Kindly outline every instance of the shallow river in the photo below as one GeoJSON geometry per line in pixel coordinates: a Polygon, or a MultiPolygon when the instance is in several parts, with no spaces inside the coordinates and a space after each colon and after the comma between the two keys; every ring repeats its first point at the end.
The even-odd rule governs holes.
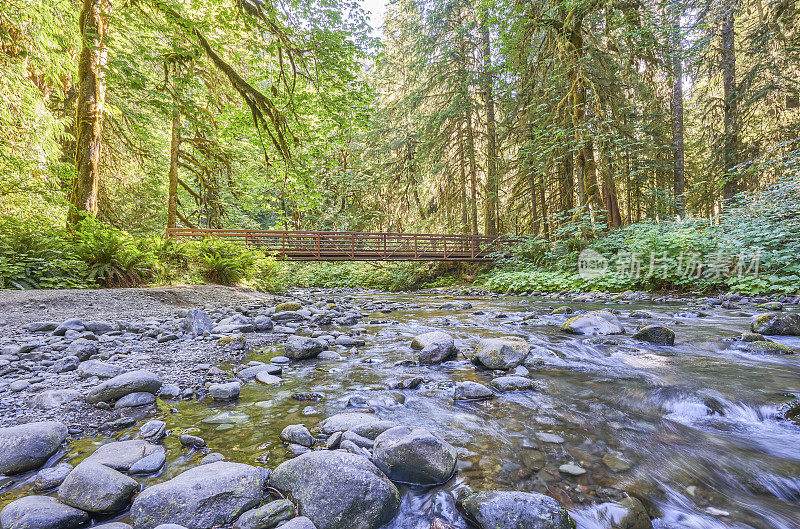
{"type": "MultiPolygon", "coordinates": [[[[381,418],[429,428],[460,449],[457,476],[443,487],[427,491],[404,490],[400,515],[389,525],[393,529],[427,529],[434,514],[460,528],[467,527],[455,508],[451,493],[462,487],[530,490],[548,493],[566,505],[581,529],[600,528],[596,504],[620,498],[623,490],[651,501],[655,528],[727,528],[800,529],[800,427],[776,418],[778,404],[800,390],[800,355],[766,356],[729,350],[729,339],[748,329],[753,310],[702,309],[708,316],[692,317],[696,307],[683,303],[574,303],[523,297],[455,297],[442,294],[355,293],[350,300],[369,315],[357,326],[340,328],[367,342],[354,353],[340,346],[343,361],[302,361],[285,368],[281,387],[247,383],[237,403],[222,405],[204,401],[160,402],[164,419],[175,433],[186,431],[205,438],[210,448],[234,461],[273,467],[291,456],[277,435],[288,424],[304,423],[311,429],[326,417],[359,406],[372,408],[381,418]],[[453,335],[461,351],[468,355],[479,338],[513,335],[526,337],[544,359],[544,365],[530,372],[539,390],[502,393],[487,402],[453,403],[452,382],[470,379],[488,385],[493,375],[477,369],[465,358],[431,367],[405,362],[416,358],[409,345],[413,335],[440,329],[453,335]],[[627,331],[658,322],[676,330],[675,347],[652,346],[631,340],[630,334],[601,340],[565,334],[558,327],[568,316],[549,314],[563,304],[578,310],[617,309],[627,331]],[[393,381],[418,375],[426,381],[417,389],[390,390],[393,381]],[[558,471],[559,465],[574,462],[588,471],[577,478],[558,471]],[[319,392],[325,397],[317,401],[297,401],[291,396],[298,392],[319,392]],[[631,310],[648,310],[655,318],[643,320],[628,317],[631,310]],[[450,302],[458,308],[440,308],[450,302]]],[[[174,436],[166,440],[168,464],[160,474],[144,481],[145,485],[165,480],[195,464],[203,454],[182,452],[174,436]]],[[[63,458],[75,464],[90,453],[103,439],[80,439],[63,458]]],[[[282,353],[280,346],[252,353],[248,359],[265,361],[282,353]]],[[[3,503],[24,492],[23,482],[4,494],[3,503]]],[[[778,341],[800,349],[800,338],[774,338],[778,341]]],[[[119,439],[134,436],[135,428],[115,435],[119,439]]],[[[317,302],[332,296],[319,292],[317,302]]]]}

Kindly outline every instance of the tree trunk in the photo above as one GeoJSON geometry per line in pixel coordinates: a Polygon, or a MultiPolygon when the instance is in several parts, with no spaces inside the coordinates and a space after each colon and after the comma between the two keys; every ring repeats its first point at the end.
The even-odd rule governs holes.
{"type": "Polygon", "coordinates": [[[734,196],[739,190],[739,181],[733,169],[738,163],[738,105],[736,89],[735,34],[734,24],[735,20],[733,2],[729,2],[722,21],[721,38],[721,67],[723,79],[724,101],[724,128],[723,161],[724,167],[723,198],[726,202],[734,196]]]}
{"type": "Polygon", "coordinates": [[[673,47],[672,54],[673,70],[672,105],[671,109],[673,134],[672,140],[673,160],[673,190],[676,212],[681,216],[685,211],[685,173],[684,140],[683,76],[680,16],[681,12],[678,0],[673,0],[673,47]]]}
{"type": "Polygon", "coordinates": [[[462,233],[468,234],[470,231],[468,205],[466,189],[466,172],[464,152],[464,134],[462,125],[459,122],[458,138],[459,150],[458,148],[460,176],[459,186],[460,190],[460,197],[462,217],[462,233]]]}
{"type": "Polygon", "coordinates": [[[77,173],[70,196],[71,207],[67,220],[72,224],[80,220],[82,214],[96,215],[98,210],[98,192],[99,186],[101,142],[106,88],[103,69],[106,62],[105,38],[108,30],[104,0],[83,0],[79,23],[82,40],[82,48],[78,66],[78,95],[75,126],[76,144],[75,164],[77,173]]]}
{"type": "Polygon", "coordinates": [[[574,179],[573,175],[574,169],[573,158],[573,154],[569,146],[565,147],[560,166],[561,174],[561,208],[562,212],[574,209],[574,179]]]}
{"type": "Polygon", "coordinates": [[[173,74],[172,85],[172,91],[173,103],[171,128],[172,128],[169,171],[168,204],[168,211],[167,228],[175,228],[177,221],[177,213],[178,169],[180,142],[181,142],[180,129],[181,123],[179,101],[177,91],[177,83],[174,77],[178,70],[176,65],[176,70],[173,74]]]}
{"type": "Polygon", "coordinates": [[[586,114],[587,92],[586,81],[581,72],[584,52],[584,43],[582,35],[582,25],[576,24],[570,34],[570,41],[573,51],[573,70],[574,84],[572,90],[573,110],[572,114],[578,148],[577,160],[580,189],[582,193],[581,198],[581,206],[589,206],[592,223],[595,219],[594,214],[603,207],[598,189],[595,158],[592,139],[588,135],[586,114]]]}
{"type": "Polygon", "coordinates": [[[466,128],[467,142],[467,155],[470,167],[470,182],[471,192],[470,196],[471,200],[472,232],[475,236],[478,234],[477,190],[477,167],[474,138],[474,134],[472,126],[472,113],[471,108],[467,110],[466,118],[467,130],[466,128]]]}
{"type": "Polygon", "coordinates": [[[499,180],[497,168],[497,133],[496,128],[491,55],[491,48],[489,30],[485,20],[482,20],[480,30],[482,39],[484,68],[482,78],[483,94],[486,111],[487,158],[486,196],[485,209],[485,235],[490,236],[498,236],[499,190],[499,180]]]}

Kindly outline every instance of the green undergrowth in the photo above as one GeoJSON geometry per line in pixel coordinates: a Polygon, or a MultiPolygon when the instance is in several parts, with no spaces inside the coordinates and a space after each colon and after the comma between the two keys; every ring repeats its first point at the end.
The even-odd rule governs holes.
{"type": "Polygon", "coordinates": [[[391,291],[411,290],[452,285],[460,281],[461,268],[447,263],[411,262],[383,263],[350,262],[344,263],[295,263],[279,261],[261,252],[230,243],[211,239],[189,242],[179,242],[161,237],[137,237],[90,219],[85,220],[71,231],[50,226],[47,219],[38,218],[23,220],[0,216],[0,288],[8,289],[125,287],[151,285],[216,283],[226,285],[239,284],[266,291],[279,292],[296,287],[370,288],[391,291]]]}
{"type": "MultiPolygon", "coordinates": [[[[781,180],[731,205],[725,215],[714,219],[687,218],[657,222],[641,222],[606,233],[596,233],[586,221],[572,223],[559,229],[549,241],[536,236],[518,238],[512,254],[481,270],[474,284],[498,292],[555,291],[565,290],[619,292],[629,290],[698,292],[733,291],[751,294],[796,294],[800,288],[800,176],[781,180]],[[603,273],[589,277],[578,273],[579,257],[589,252],[601,261],[603,273]]],[[[235,244],[210,239],[181,243],[161,236],[135,236],[88,218],[70,230],[54,226],[45,218],[20,219],[0,216],[0,288],[13,289],[48,288],[86,288],[197,283],[239,284],[277,293],[295,287],[361,288],[400,291],[449,286],[461,283],[475,269],[454,263],[398,262],[291,263],[235,244]]]]}
{"type": "Polygon", "coordinates": [[[499,261],[495,267],[478,278],[478,284],[496,292],[553,291],[566,290],[619,292],[629,290],[697,292],[733,291],[748,294],[800,294],[800,177],[794,176],[765,187],[757,194],[741,197],[723,216],[713,219],[688,218],[658,222],[650,221],[633,224],[589,240],[584,239],[585,226],[577,225],[554,241],[548,241],[536,236],[521,238],[511,256],[499,261]],[[602,258],[607,268],[595,277],[582,276],[578,271],[579,257],[585,249],[602,258]]]}

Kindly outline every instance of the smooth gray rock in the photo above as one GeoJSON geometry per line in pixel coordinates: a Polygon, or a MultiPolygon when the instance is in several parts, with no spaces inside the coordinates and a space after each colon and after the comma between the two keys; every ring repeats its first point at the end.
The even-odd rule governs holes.
{"type": "Polygon", "coordinates": [[[262,370],[256,374],[255,379],[260,383],[267,385],[272,385],[274,386],[282,384],[283,379],[277,376],[269,374],[266,370],[262,370]]]}
{"type": "Polygon", "coordinates": [[[42,465],[58,450],[68,434],[67,427],[59,422],[50,421],[46,422],[38,422],[5,428],[0,428],[0,474],[11,475],[38,468],[42,465]]]}
{"type": "Polygon", "coordinates": [[[280,526],[283,529],[317,529],[313,522],[308,518],[304,516],[300,516],[294,518],[290,520],[286,523],[280,526]]]}
{"type": "Polygon", "coordinates": [[[317,356],[324,350],[325,346],[324,342],[313,338],[298,336],[290,336],[285,346],[284,353],[288,358],[295,360],[308,359],[317,356]]]}
{"type": "Polygon", "coordinates": [[[110,522],[93,526],[92,529],[133,529],[129,524],[122,522],[110,522]]]}
{"type": "Polygon", "coordinates": [[[64,336],[66,332],[70,330],[80,332],[84,330],[85,328],[81,320],[76,318],[66,320],[57,326],[53,331],[53,335],[58,336],[64,336]]]}
{"type": "Polygon", "coordinates": [[[65,504],[89,512],[99,514],[112,514],[123,510],[128,507],[133,495],[139,488],[138,482],[112,468],[89,461],[84,461],[74,468],[58,489],[58,497],[65,504]]]}
{"type": "Polygon", "coordinates": [[[242,384],[236,381],[218,384],[212,384],[208,389],[209,394],[215,401],[225,401],[237,399],[239,396],[242,384]]]}
{"type": "Polygon", "coordinates": [[[63,373],[76,370],[80,363],[79,357],[70,355],[61,358],[56,361],[51,368],[52,371],[56,373],[63,373]]]}
{"type": "Polygon", "coordinates": [[[89,391],[86,396],[87,402],[92,403],[113,401],[131,393],[144,392],[156,394],[159,390],[162,384],[160,377],[146,370],[136,370],[119,375],[104,382],[89,391]]]}
{"type": "Polygon", "coordinates": [[[158,394],[161,399],[174,400],[179,399],[182,393],[181,388],[174,384],[163,384],[158,394]]]}
{"type": "Polygon", "coordinates": [[[391,520],[399,509],[400,497],[396,488],[386,476],[374,465],[367,458],[341,451],[328,451],[323,450],[303,454],[279,465],[272,474],[271,485],[285,493],[289,493],[297,504],[301,513],[309,518],[318,529],[376,529],[391,520]]]}
{"type": "Polygon", "coordinates": [[[90,321],[84,323],[85,330],[89,331],[97,335],[100,335],[117,330],[118,326],[109,322],[105,321],[90,321]]]}
{"type": "Polygon", "coordinates": [[[152,474],[160,470],[164,465],[166,461],[166,456],[164,452],[157,451],[141,459],[133,464],[128,471],[130,475],[143,475],[152,474]]]}
{"type": "Polygon", "coordinates": [[[268,316],[260,315],[255,318],[253,324],[256,332],[266,332],[273,329],[274,325],[271,319],[268,316]]]}
{"type": "Polygon", "coordinates": [[[127,440],[125,441],[113,442],[102,445],[92,454],[85,460],[99,464],[121,471],[127,471],[138,461],[156,452],[164,452],[164,447],[150,443],[144,440],[127,440]]]}
{"type": "Polygon", "coordinates": [[[58,389],[56,390],[46,390],[36,395],[32,400],[31,404],[34,408],[47,410],[59,408],[65,404],[79,399],[81,395],[79,391],[72,389],[58,389]]]}
{"type": "Polygon", "coordinates": [[[348,412],[334,415],[323,420],[320,424],[321,431],[325,434],[329,435],[335,432],[343,432],[347,430],[352,430],[357,427],[368,424],[380,421],[379,417],[374,414],[357,412],[348,412]]]}
{"type": "Polygon", "coordinates": [[[460,400],[482,400],[492,398],[494,394],[491,389],[476,382],[469,381],[457,382],[454,389],[453,399],[457,401],[460,400]]]}
{"type": "Polygon", "coordinates": [[[198,309],[191,309],[187,314],[183,320],[181,325],[184,331],[196,337],[212,330],[214,325],[207,313],[198,309]]]}
{"type": "Polygon", "coordinates": [[[377,437],[379,435],[385,431],[400,425],[393,421],[378,420],[378,421],[370,422],[359,424],[350,429],[350,431],[357,435],[374,441],[377,437]]]}
{"type": "Polygon", "coordinates": [[[443,483],[453,475],[457,460],[457,453],[454,447],[438,436],[425,429],[399,426],[381,433],[375,440],[373,450],[373,462],[393,481],[411,484],[428,486],[443,483]]]}
{"type": "Polygon", "coordinates": [[[225,456],[222,454],[217,452],[213,452],[206,455],[199,461],[199,465],[209,464],[225,460],[225,456]]]}
{"type": "Polygon", "coordinates": [[[299,424],[291,425],[284,428],[280,434],[280,437],[284,442],[298,444],[307,447],[312,447],[314,443],[314,438],[305,425],[299,424]]]}
{"type": "Polygon", "coordinates": [[[156,442],[163,438],[166,434],[166,424],[164,421],[152,419],[148,421],[139,428],[138,436],[141,438],[151,442],[156,442]]]}
{"type": "Polygon", "coordinates": [[[418,359],[421,364],[434,364],[442,362],[455,357],[458,352],[453,339],[449,334],[439,331],[434,331],[416,336],[411,343],[412,349],[419,350],[418,359]]]}
{"type": "Polygon", "coordinates": [[[121,367],[100,361],[101,360],[86,360],[88,361],[81,362],[77,368],[77,375],[83,378],[88,378],[94,376],[101,378],[113,378],[123,373],[125,371],[121,367]]]}
{"type": "Polygon", "coordinates": [[[555,500],[542,494],[511,491],[485,491],[469,495],[462,502],[462,506],[476,523],[479,529],[575,529],[575,524],[564,507],[555,500]]]}
{"type": "Polygon", "coordinates": [[[644,341],[658,345],[674,345],[675,339],[675,333],[671,329],[661,326],[654,325],[644,327],[638,331],[633,336],[633,338],[639,340],[644,341]]]}
{"type": "Polygon", "coordinates": [[[155,402],[156,398],[154,394],[145,392],[137,392],[133,393],[130,393],[122,397],[115,403],[114,408],[118,409],[143,406],[152,404],[155,402]]]}
{"type": "Polygon", "coordinates": [[[30,381],[23,379],[13,381],[9,385],[9,389],[14,392],[20,392],[26,389],[31,385],[30,381]]]}
{"type": "Polygon", "coordinates": [[[260,507],[248,511],[242,514],[233,526],[236,529],[271,529],[281,522],[293,518],[296,513],[295,506],[288,500],[282,499],[280,500],[272,501],[260,507]]]}
{"type": "Polygon", "coordinates": [[[89,340],[85,338],[79,338],[70,343],[66,350],[66,354],[77,357],[81,361],[87,360],[92,356],[99,353],[99,347],[97,342],[93,340],[89,340]]]}
{"type": "Polygon", "coordinates": [[[508,375],[495,378],[490,382],[492,387],[501,392],[527,390],[534,389],[535,385],[533,381],[523,376],[508,375]]]}
{"type": "Polygon", "coordinates": [[[197,449],[206,447],[206,441],[199,437],[187,434],[182,434],[180,437],[180,442],[182,446],[189,447],[197,449]]]}
{"type": "Polygon", "coordinates": [[[522,338],[513,336],[501,338],[483,339],[479,341],[475,354],[473,357],[473,362],[484,366],[489,369],[498,370],[507,370],[512,369],[520,365],[528,354],[531,348],[527,341],[522,338]]]}
{"type": "Polygon", "coordinates": [[[61,463],[56,466],[40,470],[37,474],[31,487],[31,490],[38,492],[54,489],[60,485],[73,469],[72,465],[65,463],[61,463]]]}
{"type": "Polygon", "coordinates": [[[599,310],[576,316],[570,318],[562,325],[561,329],[572,334],[593,335],[603,335],[622,334],[624,330],[616,316],[610,312],[599,310]]]}
{"type": "Polygon", "coordinates": [[[238,463],[224,462],[217,462],[190,469],[169,480],[147,488],[135,498],[130,513],[132,524],[135,529],[151,529],[163,524],[171,523],[181,525],[188,529],[205,529],[216,526],[232,524],[241,514],[259,504],[264,496],[267,484],[267,475],[263,470],[253,466],[238,463]]]}
{"type": "Polygon", "coordinates": [[[24,325],[23,328],[28,331],[33,332],[53,331],[59,326],[59,322],[45,321],[41,321],[37,322],[32,322],[24,325]]]}
{"type": "Polygon", "coordinates": [[[65,505],[53,497],[32,495],[20,498],[6,505],[0,513],[0,528],[5,529],[71,529],[81,526],[89,521],[89,515],[84,511],[65,505]]]}

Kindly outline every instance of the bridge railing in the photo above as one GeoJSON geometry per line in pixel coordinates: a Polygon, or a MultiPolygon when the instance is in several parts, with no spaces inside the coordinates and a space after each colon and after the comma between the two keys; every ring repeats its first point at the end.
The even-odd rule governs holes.
{"type": "Polygon", "coordinates": [[[167,236],[182,240],[197,240],[212,238],[225,240],[264,250],[280,259],[309,260],[468,260],[472,261],[489,260],[504,246],[501,238],[470,235],[411,233],[303,231],[183,228],[172,228],[167,230],[167,236]]]}

